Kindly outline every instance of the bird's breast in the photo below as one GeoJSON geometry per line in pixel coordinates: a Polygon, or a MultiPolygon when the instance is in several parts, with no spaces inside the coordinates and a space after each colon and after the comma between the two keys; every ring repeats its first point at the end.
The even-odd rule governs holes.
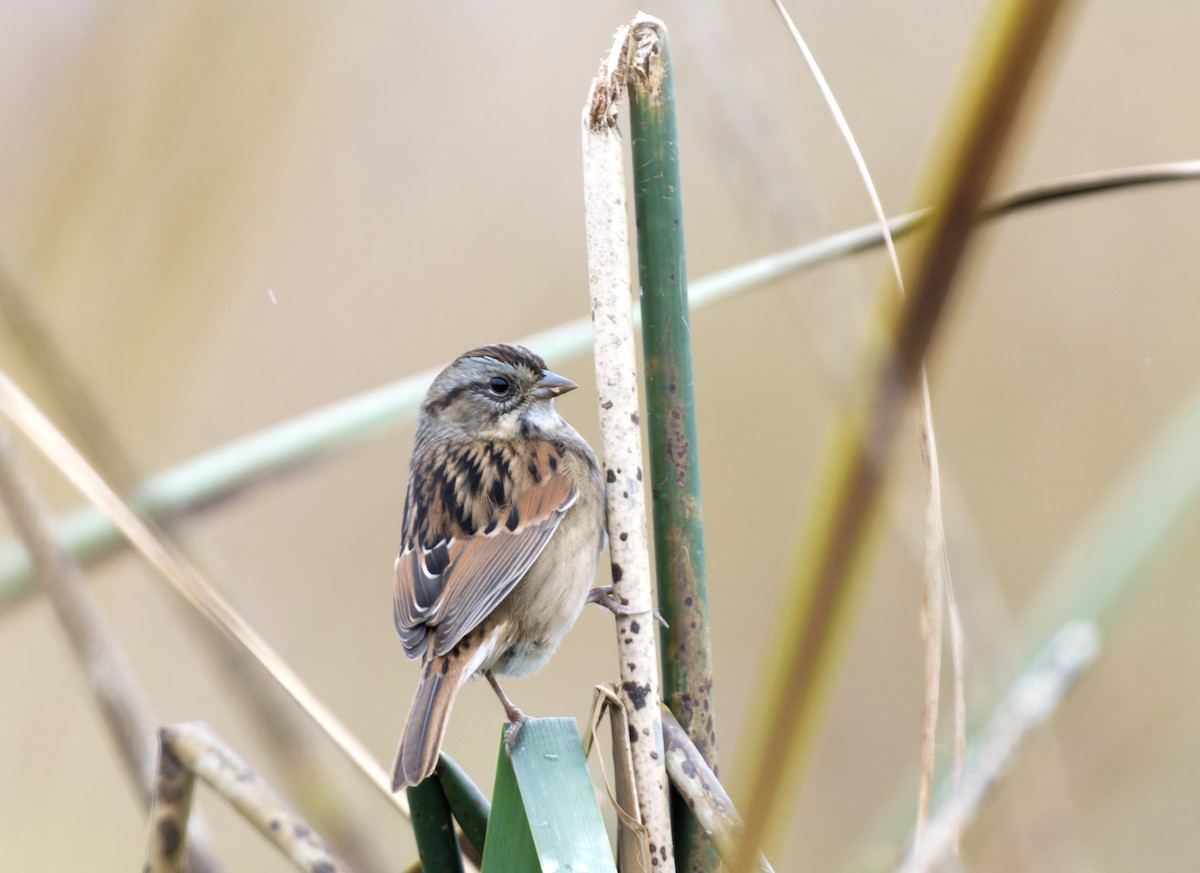
{"type": "Polygon", "coordinates": [[[553,653],[584,607],[587,595],[594,583],[603,528],[602,518],[594,501],[586,500],[571,509],[545,549],[513,590],[497,608],[496,617],[503,620],[505,628],[498,643],[492,669],[503,675],[526,675],[539,669],[553,653]]]}

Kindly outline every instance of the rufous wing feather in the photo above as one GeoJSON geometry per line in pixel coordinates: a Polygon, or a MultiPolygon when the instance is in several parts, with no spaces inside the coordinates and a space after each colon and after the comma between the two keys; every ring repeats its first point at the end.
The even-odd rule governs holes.
{"type": "Polygon", "coordinates": [[[560,465],[561,455],[553,448],[533,449],[526,455],[504,459],[503,469],[509,472],[495,492],[505,500],[497,504],[488,504],[475,531],[467,532],[461,526],[462,509],[448,506],[445,488],[412,488],[407,503],[406,536],[396,563],[393,606],[395,626],[409,657],[416,658],[424,652],[428,636],[435,635],[438,655],[448,652],[512,590],[545,547],[580,493],[560,465]]]}

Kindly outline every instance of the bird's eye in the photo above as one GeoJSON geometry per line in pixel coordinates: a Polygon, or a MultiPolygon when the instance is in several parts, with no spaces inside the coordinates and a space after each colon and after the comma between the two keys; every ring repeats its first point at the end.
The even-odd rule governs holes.
{"type": "Polygon", "coordinates": [[[504,377],[493,377],[489,383],[489,387],[492,393],[498,396],[506,395],[510,389],[510,384],[504,377]]]}

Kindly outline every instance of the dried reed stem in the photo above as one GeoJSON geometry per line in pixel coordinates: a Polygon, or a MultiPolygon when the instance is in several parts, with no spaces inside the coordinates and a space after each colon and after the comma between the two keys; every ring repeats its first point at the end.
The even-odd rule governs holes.
{"type": "Polygon", "coordinates": [[[1099,655],[1099,633],[1091,621],[1076,620],[1062,627],[1030,670],[1020,677],[1006,698],[998,707],[985,733],[964,768],[959,786],[928,820],[921,847],[896,867],[896,873],[919,873],[940,868],[939,864],[951,852],[962,829],[973,820],[984,802],[1012,766],[1023,744],[1057,709],[1066,693],[1099,655]]]}
{"type": "Polygon", "coordinates": [[[166,726],[159,731],[160,755],[145,868],[148,873],[183,873],[182,857],[196,776],[206,782],[266,838],[280,849],[298,869],[312,873],[349,873],[350,868],[266,783],[201,722],[166,726]]]}
{"type": "Polygon", "coordinates": [[[583,141],[586,226],[597,382],[604,463],[606,468],[608,520],[614,594],[631,612],[617,617],[617,640],[621,674],[620,698],[629,716],[638,811],[646,831],[647,847],[659,870],[675,870],[660,714],[660,692],[642,464],[642,447],[630,276],[630,264],[622,149],[615,127],[617,110],[626,82],[630,26],[619,29],[613,47],[593,83],[583,112],[583,141]]]}
{"type": "Polygon", "coordinates": [[[101,509],[185,601],[247,650],[368,779],[406,818],[409,814],[407,800],[401,795],[392,793],[389,778],[366,748],[312,692],[292,669],[203,576],[201,572],[144,521],[124,502],[22,390],[5,374],[0,371],[0,412],[9,418],[76,488],[101,509]]]}
{"type": "MultiPolygon", "coordinates": [[[[19,458],[8,429],[0,428],[0,495],[16,531],[30,553],[33,566],[81,666],[104,723],[145,808],[149,805],[154,773],[156,719],[142,691],[86,589],[82,575],[55,538],[53,514],[19,458]]],[[[192,819],[191,848],[187,854],[188,866],[193,873],[212,873],[221,869],[201,819],[192,819]]]]}

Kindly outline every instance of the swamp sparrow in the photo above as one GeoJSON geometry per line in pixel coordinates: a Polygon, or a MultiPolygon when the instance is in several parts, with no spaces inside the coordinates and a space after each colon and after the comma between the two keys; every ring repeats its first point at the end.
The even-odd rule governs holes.
{"type": "Polygon", "coordinates": [[[437,375],[422,404],[417,426],[404,509],[402,542],[395,566],[394,622],[408,658],[421,658],[421,677],[395,760],[392,790],[417,784],[434,772],[455,694],[466,680],[481,672],[493,686],[511,723],[505,739],[509,752],[525,717],[500,689],[494,674],[525,676],[543,666],[590,599],[614,607],[608,589],[591,589],[605,537],[604,485],[595,452],[555,409],[554,398],[578,386],[547,369],[543,359],[519,345],[495,344],[467,351],[437,375]]]}

